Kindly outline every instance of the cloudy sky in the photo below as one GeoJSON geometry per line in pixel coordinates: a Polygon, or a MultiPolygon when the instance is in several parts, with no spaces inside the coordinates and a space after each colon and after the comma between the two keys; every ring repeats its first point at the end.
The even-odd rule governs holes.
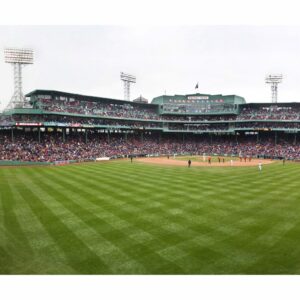
{"type": "MultiPolygon", "coordinates": [[[[263,82],[267,73],[283,73],[284,79],[279,88],[279,102],[300,101],[300,27],[282,26],[173,26],[165,27],[143,26],[137,27],[125,26],[0,26],[0,48],[11,47],[29,47],[35,50],[35,65],[25,67],[23,71],[24,80],[23,85],[24,94],[35,89],[51,89],[97,96],[123,99],[123,84],[120,79],[120,70],[137,76],[137,82],[131,87],[131,100],[141,95],[150,100],[155,97],[165,93],[172,95],[197,92],[213,94],[217,93],[228,94],[235,94],[245,97],[247,102],[269,102],[271,98],[270,87],[263,82]],[[199,81],[199,89],[195,91],[195,85],[199,81]]],[[[0,99],[2,108],[6,106],[13,92],[13,76],[12,67],[4,63],[3,54],[0,63],[0,99]]]]}

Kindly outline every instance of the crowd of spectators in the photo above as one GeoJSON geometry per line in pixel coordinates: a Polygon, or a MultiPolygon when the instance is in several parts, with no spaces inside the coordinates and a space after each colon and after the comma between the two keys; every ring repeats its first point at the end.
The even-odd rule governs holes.
{"type": "Polygon", "coordinates": [[[88,101],[80,101],[76,100],[72,101],[68,100],[40,99],[36,106],[45,111],[56,112],[64,112],[74,114],[92,115],[96,115],[108,117],[127,118],[141,119],[150,120],[156,120],[160,118],[155,108],[145,108],[142,106],[135,106],[128,103],[120,104],[112,103],[108,103],[88,101]]]}
{"type": "Polygon", "coordinates": [[[238,129],[243,128],[255,128],[274,129],[299,129],[300,127],[300,123],[294,122],[245,122],[241,123],[236,123],[234,126],[234,128],[238,129]]]}
{"type": "Polygon", "coordinates": [[[196,104],[185,104],[167,103],[163,105],[163,111],[167,113],[180,113],[189,114],[208,113],[212,113],[210,112],[217,113],[223,112],[230,113],[235,113],[237,110],[236,106],[232,104],[220,103],[212,103],[206,102],[208,103],[196,104]]]}
{"type": "Polygon", "coordinates": [[[192,132],[199,131],[225,131],[229,129],[229,125],[225,123],[226,124],[169,124],[168,129],[172,130],[183,131],[194,131],[192,132]]]}
{"type": "Polygon", "coordinates": [[[279,106],[273,105],[271,106],[249,106],[242,108],[241,113],[237,116],[237,120],[300,120],[300,107],[283,106],[279,106]]]}
{"type": "Polygon", "coordinates": [[[120,157],[144,155],[157,155],[190,154],[221,154],[250,156],[281,157],[288,159],[300,159],[300,146],[299,142],[296,144],[291,141],[279,140],[276,146],[273,139],[266,139],[259,141],[252,137],[243,138],[238,141],[231,137],[216,137],[213,139],[202,137],[191,137],[184,139],[171,135],[160,139],[155,135],[145,135],[142,139],[140,135],[132,134],[125,138],[124,134],[113,134],[108,137],[106,134],[90,133],[87,139],[84,133],[69,134],[64,141],[61,134],[57,133],[42,133],[40,142],[38,141],[36,133],[25,133],[22,131],[15,133],[13,141],[10,132],[4,131],[0,131],[0,160],[11,161],[50,162],[72,160],[93,160],[100,157],[120,157]]]}
{"type": "MultiPolygon", "coordinates": [[[[36,104],[37,107],[45,111],[54,112],[63,112],[75,114],[96,115],[107,117],[125,118],[129,118],[151,120],[187,121],[210,121],[235,120],[235,115],[223,116],[185,116],[163,115],[158,114],[157,108],[146,108],[143,106],[135,106],[128,103],[121,104],[86,101],[80,101],[76,100],[72,101],[68,100],[40,99],[36,104]]],[[[214,111],[212,108],[208,108],[204,111],[196,111],[198,112],[191,111],[189,113],[202,113],[214,111]]],[[[222,106],[218,106],[218,109],[214,112],[226,112],[227,110],[222,106]]],[[[184,111],[176,111],[178,112],[187,113],[190,111],[184,111]]],[[[169,111],[164,108],[165,113],[169,111]]],[[[232,110],[228,111],[232,113],[232,110]]]]}
{"type": "MultiPolygon", "coordinates": [[[[114,119],[89,117],[83,117],[69,116],[50,114],[37,115],[33,114],[28,115],[26,114],[16,114],[12,116],[6,116],[4,120],[4,118],[0,119],[0,125],[6,120],[6,123],[11,122],[55,122],[71,124],[72,123],[91,124],[103,124],[104,121],[108,122],[109,121],[113,124],[123,121],[119,119],[118,120],[114,119]]],[[[159,119],[155,120],[156,125],[157,124],[168,123],[173,124],[177,122],[183,123],[184,122],[190,123],[200,121],[200,122],[213,121],[217,122],[228,121],[234,121],[236,116],[178,116],[162,115],[159,119]]],[[[124,121],[129,122],[136,122],[134,121],[127,120],[124,117],[124,121]]],[[[145,120],[144,123],[148,123],[154,120],[145,120]]]]}
{"type": "MultiPolygon", "coordinates": [[[[169,124],[169,129],[174,129],[176,122],[182,123],[205,122],[217,122],[232,121],[231,124],[235,124],[235,127],[240,128],[253,127],[258,128],[262,127],[287,128],[299,128],[298,123],[287,122],[286,126],[281,123],[275,124],[273,120],[288,121],[300,121],[300,107],[289,105],[285,106],[271,105],[252,105],[242,106],[240,113],[238,115],[234,113],[218,115],[188,115],[188,111],[186,116],[166,114],[159,114],[158,109],[151,106],[132,104],[125,102],[110,103],[95,101],[80,101],[73,99],[62,100],[54,99],[39,99],[35,106],[49,112],[80,114],[87,116],[83,118],[78,118],[69,116],[57,117],[49,115],[32,115],[14,116],[11,121],[46,122],[56,122],[65,123],[68,127],[71,123],[94,125],[109,124],[123,126],[127,126],[126,120],[131,119],[139,119],[149,123],[154,121],[158,122],[145,127],[160,127],[169,124]],[[259,120],[270,120],[270,124],[256,122],[259,120]],[[250,123],[236,123],[233,121],[254,121],[250,123]],[[99,116],[97,118],[91,116],[99,116]]],[[[9,121],[7,118],[0,121],[0,125],[7,125],[9,121]]],[[[132,127],[140,127],[140,124],[136,125],[132,127]]]]}
{"type": "Polygon", "coordinates": [[[254,120],[251,122],[239,121],[227,123],[218,122],[220,117],[215,117],[215,122],[209,123],[195,123],[198,121],[204,121],[204,119],[201,120],[201,116],[191,119],[187,122],[179,122],[181,123],[167,121],[163,122],[153,120],[141,121],[137,121],[125,119],[109,119],[85,117],[81,117],[58,115],[29,115],[19,115],[7,116],[0,121],[0,126],[8,126],[9,124],[22,123],[40,123],[46,126],[79,127],[89,126],[87,127],[106,125],[102,128],[105,128],[108,126],[124,128],[157,128],[182,131],[222,131],[230,129],[258,128],[271,129],[275,128],[278,129],[300,129],[300,122],[293,121],[289,120],[276,122],[272,120],[268,122],[259,122],[254,120]]]}
{"type": "Polygon", "coordinates": [[[204,121],[202,122],[209,121],[232,121],[236,120],[236,115],[216,115],[218,116],[210,115],[202,115],[188,116],[168,115],[162,115],[161,118],[164,121],[182,121],[187,122],[204,121]]]}
{"type": "Polygon", "coordinates": [[[105,125],[105,126],[133,128],[161,128],[161,124],[159,122],[147,121],[137,121],[122,119],[115,120],[115,119],[90,118],[84,117],[60,116],[62,115],[15,115],[13,118],[13,124],[18,123],[40,123],[45,126],[71,127],[82,127],[87,126],[89,127],[105,125]]]}

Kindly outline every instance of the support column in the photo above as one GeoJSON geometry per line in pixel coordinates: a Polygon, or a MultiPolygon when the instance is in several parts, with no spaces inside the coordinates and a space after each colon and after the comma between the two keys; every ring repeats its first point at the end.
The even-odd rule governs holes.
{"type": "Polygon", "coordinates": [[[294,136],[294,140],[293,144],[296,145],[297,139],[297,134],[296,132],[294,136]]]}
{"type": "Polygon", "coordinates": [[[64,144],[65,142],[66,128],[63,128],[62,131],[63,139],[64,144]]]}
{"type": "Polygon", "coordinates": [[[110,141],[110,137],[109,130],[107,130],[107,140],[108,144],[110,141]]]}
{"type": "Polygon", "coordinates": [[[85,143],[88,143],[88,129],[85,129],[85,143]]]}
{"type": "Polygon", "coordinates": [[[257,144],[259,141],[259,132],[257,132],[257,144]]]}
{"type": "Polygon", "coordinates": [[[11,132],[11,139],[13,143],[14,141],[14,130],[12,127],[11,132]]]}
{"type": "Polygon", "coordinates": [[[41,143],[40,129],[40,127],[38,127],[38,142],[41,143]]]}
{"type": "Polygon", "coordinates": [[[275,133],[275,139],[274,137],[275,143],[275,147],[277,144],[277,130],[275,133]]]}
{"type": "Polygon", "coordinates": [[[141,137],[141,142],[145,141],[144,140],[143,132],[141,132],[140,139],[141,137]]]}

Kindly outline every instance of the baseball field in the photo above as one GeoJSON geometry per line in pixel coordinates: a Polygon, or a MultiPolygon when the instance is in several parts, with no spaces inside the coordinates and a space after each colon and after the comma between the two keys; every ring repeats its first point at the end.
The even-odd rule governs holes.
{"type": "Polygon", "coordinates": [[[256,166],[243,167],[209,167],[160,165],[136,161],[119,160],[106,162],[71,165],[55,167],[0,167],[0,274],[300,274],[300,193],[299,189],[300,175],[300,164],[287,162],[284,166],[281,162],[264,165],[261,173],[256,166]]]}

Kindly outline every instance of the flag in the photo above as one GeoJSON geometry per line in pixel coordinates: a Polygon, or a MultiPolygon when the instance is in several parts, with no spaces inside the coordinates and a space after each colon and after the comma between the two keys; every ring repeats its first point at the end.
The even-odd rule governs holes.
{"type": "Polygon", "coordinates": [[[198,89],[198,82],[195,87],[195,89],[198,89]]]}

